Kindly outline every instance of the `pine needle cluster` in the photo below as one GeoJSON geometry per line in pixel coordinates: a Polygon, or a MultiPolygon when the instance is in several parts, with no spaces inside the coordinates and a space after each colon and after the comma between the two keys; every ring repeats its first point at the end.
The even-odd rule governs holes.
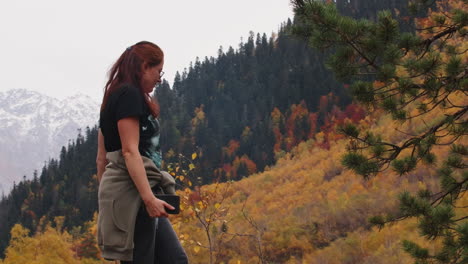
{"type": "Polygon", "coordinates": [[[346,153],[341,161],[346,167],[367,178],[391,168],[402,176],[408,174],[422,163],[437,166],[440,183],[439,190],[422,190],[417,194],[407,192],[400,194],[400,216],[375,216],[370,222],[381,227],[388,223],[412,217],[418,218],[420,233],[428,239],[439,239],[443,241],[443,248],[437,252],[432,252],[410,241],[405,241],[402,246],[419,263],[468,263],[468,216],[455,213],[457,208],[466,208],[468,205],[459,203],[459,198],[466,194],[468,187],[467,155],[468,151],[466,136],[468,132],[467,112],[468,108],[468,65],[467,46],[468,0],[412,1],[409,7],[412,12],[431,4],[437,8],[426,10],[427,17],[415,19],[415,32],[401,32],[398,21],[389,10],[379,12],[375,21],[363,19],[359,20],[340,15],[334,3],[306,0],[292,0],[296,16],[294,33],[308,40],[311,45],[320,50],[332,50],[327,65],[341,80],[352,83],[350,87],[353,98],[373,111],[383,111],[401,124],[410,122],[423,124],[416,132],[394,131],[402,136],[396,141],[363,130],[352,124],[344,125],[340,131],[351,139],[346,153]],[[434,148],[451,147],[449,156],[436,156],[434,148]]]}

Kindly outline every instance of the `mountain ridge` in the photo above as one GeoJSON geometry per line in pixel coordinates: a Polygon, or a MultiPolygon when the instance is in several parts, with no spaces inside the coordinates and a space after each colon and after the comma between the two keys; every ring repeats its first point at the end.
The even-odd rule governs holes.
{"type": "Polygon", "coordinates": [[[76,94],[62,99],[58,99],[38,92],[25,89],[12,89],[5,92],[0,92],[0,155],[2,162],[0,162],[0,191],[8,192],[15,182],[22,180],[24,175],[32,175],[33,170],[39,170],[48,159],[56,158],[62,146],[66,145],[83,129],[88,126],[94,126],[98,119],[99,104],[89,96],[82,94],[76,94]]]}

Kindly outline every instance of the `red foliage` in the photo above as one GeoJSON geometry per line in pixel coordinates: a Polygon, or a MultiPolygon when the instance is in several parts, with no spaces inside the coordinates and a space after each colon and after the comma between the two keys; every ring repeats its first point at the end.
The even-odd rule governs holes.
{"type": "Polygon", "coordinates": [[[346,117],[345,113],[342,111],[341,110],[338,106],[334,105],[333,105],[331,113],[332,118],[334,125],[340,124],[344,124],[343,123],[346,117]]]}
{"type": "Polygon", "coordinates": [[[27,210],[26,213],[30,217],[34,219],[36,219],[37,218],[35,213],[31,210],[27,210]]]}
{"type": "Polygon", "coordinates": [[[189,198],[188,199],[190,204],[192,204],[192,205],[197,203],[198,202],[202,200],[202,199],[200,195],[199,187],[197,186],[196,186],[194,191],[193,191],[189,194],[189,198]]]}
{"type": "Polygon", "coordinates": [[[327,111],[328,106],[329,102],[328,97],[326,96],[321,96],[319,102],[319,106],[318,108],[319,112],[324,113],[328,112],[327,111]]]}
{"type": "Polygon", "coordinates": [[[317,144],[320,148],[328,150],[330,149],[330,144],[329,137],[330,133],[324,133],[324,137],[323,142],[317,144]]]}
{"type": "Polygon", "coordinates": [[[337,106],[339,98],[332,93],[328,94],[320,97],[319,101],[318,112],[314,113],[309,112],[304,101],[297,105],[293,104],[290,108],[289,115],[284,117],[282,113],[276,108],[272,111],[271,115],[273,123],[273,131],[275,139],[274,152],[278,152],[282,150],[289,151],[305,139],[313,138],[315,134],[321,131],[324,135],[323,141],[317,144],[324,149],[328,149],[330,145],[330,141],[334,141],[343,137],[336,132],[336,127],[343,124],[347,118],[352,122],[356,123],[365,118],[366,114],[365,110],[361,107],[355,104],[348,105],[344,111],[337,106]],[[323,123],[319,130],[317,123],[319,118],[323,118],[323,123]],[[296,127],[304,125],[304,122],[311,128],[306,132],[303,127],[296,127]],[[281,134],[280,125],[284,121],[285,131],[281,134]]]}
{"type": "Polygon", "coordinates": [[[238,141],[234,140],[230,140],[229,143],[228,147],[227,148],[227,153],[231,158],[239,148],[240,147],[240,143],[238,141]]]}
{"type": "Polygon", "coordinates": [[[255,163],[250,158],[249,159],[247,155],[243,155],[241,158],[241,162],[243,162],[246,166],[249,173],[249,174],[253,174],[253,173],[257,172],[257,167],[255,163]]]}
{"type": "Polygon", "coordinates": [[[365,118],[366,114],[364,109],[358,105],[354,104],[351,104],[347,106],[345,111],[346,117],[350,119],[353,123],[356,123],[361,120],[365,118]]]}
{"type": "Polygon", "coordinates": [[[232,169],[232,165],[230,164],[225,163],[223,166],[223,169],[226,173],[227,174],[231,173],[232,169]]]}
{"type": "Polygon", "coordinates": [[[308,120],[310,125],[310,129],[309,131],[308,138],[312,138],[313,136],[317,131],[317,124],[318,114],[316,113],[310,113],[309,116],[308,120]]]}
{"type": "MultiPolygon", "coordinates": [[[[310,130],[306,127],[309,126],[315,131],[316,127],[316,121],[311,120],[314,123],[309,123],[311,122],[308,109],[305,101],[300,101],[302,102],[298,105],[293,104],[290,108],[289,115],[287,118],[286,124],[285,139],[283,140],[286,146],[287,152],[302,141],[309,138],[313,133],[311,134],[310,130]]],[[[280,148],[281,144],[278,144],[278,148],[280,148]]]]}

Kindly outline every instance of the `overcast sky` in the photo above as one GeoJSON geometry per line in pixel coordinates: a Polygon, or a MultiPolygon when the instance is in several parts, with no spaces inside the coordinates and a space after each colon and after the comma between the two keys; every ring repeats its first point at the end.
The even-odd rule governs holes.
{"type": "Polygon", "coordinates": [[[293,16],[292,8],[288,0],[182,0],[178,1],[162,0],[145,1],[141,0],[126,1],[116,0],[39,0],[19,0],[15,1],[0,1],[0,92],[17,88],[35,90],[58,98],[62,98],[78,93],[87,94],[100,101],[108,69],[127,47],[141,40],[151,41],[159,45],[165,52],[165,78],[172,83],[176,71],[182,72],[197,57],[216,56],[219,47],[223,46],[225,52],[230,45],[237,49],[241,39],[246,39],[250,31],[270,35],[278,30],[280,24],[293,16]]]}

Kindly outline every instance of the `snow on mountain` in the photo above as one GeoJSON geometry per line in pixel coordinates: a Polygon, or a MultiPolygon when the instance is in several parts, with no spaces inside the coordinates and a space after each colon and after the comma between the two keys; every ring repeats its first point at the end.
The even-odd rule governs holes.
{"type": "Polygon", "coordinates": [[[47,96],[37,92],[24,89],[15,89],[0,93],[0,191],[8,192],[15,182],[22,180],[24,175],[31,178],[34,170],[40,171],[46,161],[58,157],[61,147],[68,145],[69,140],[75,140],[78,134],[78,129],[83,129],[87,126],[93,127],[97,122],[99,113],[99,103],[90,97],[82,94],[78,94],[61,100],[47,96]]]}

